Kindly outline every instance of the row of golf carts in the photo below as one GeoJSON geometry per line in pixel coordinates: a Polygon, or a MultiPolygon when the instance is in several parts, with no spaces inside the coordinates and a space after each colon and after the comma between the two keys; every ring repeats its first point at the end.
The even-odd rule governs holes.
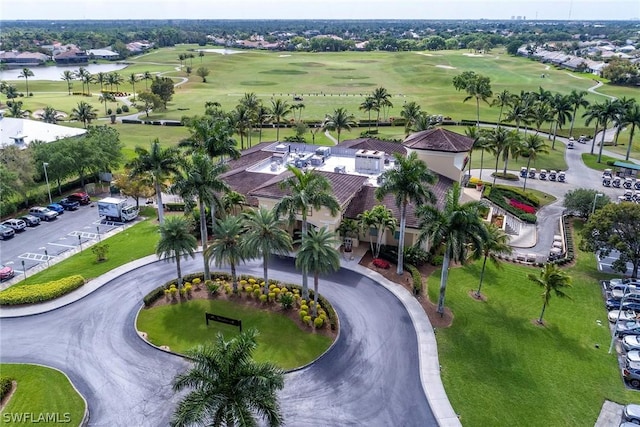
{"type": "Polygon", "coordinates": [[[548,171],[545,169],[541,169],[539,173],[536,168],[531,168],[521,167],[520,173],[520,177],[523,178],[535,179],[537,174],[538,179],[543,180],[555,181],[560,182],[566,182],[566,177],[565,172],[552,170],[548,171]]]}
{"type": "Polygon", "coordinates": [[[612,170],[613,169],[604,169],[602,177],[602,184],[606,187],[623,188],[627,190],[633,190],[640,191],[640,180],[627,177],[614,176],[612,170]]]}

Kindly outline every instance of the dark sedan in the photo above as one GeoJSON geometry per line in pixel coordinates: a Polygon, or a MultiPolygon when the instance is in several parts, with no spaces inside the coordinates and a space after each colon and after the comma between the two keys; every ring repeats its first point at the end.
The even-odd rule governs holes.
{"type": "Polygon", "coordinates": [[[63,198],[58,202],[57,203],[62,206],[64,210],[69,210],[67,211],[75,210],[79,209],[80,204],[78,201],[74,201],[67,198],[63,198]]]}

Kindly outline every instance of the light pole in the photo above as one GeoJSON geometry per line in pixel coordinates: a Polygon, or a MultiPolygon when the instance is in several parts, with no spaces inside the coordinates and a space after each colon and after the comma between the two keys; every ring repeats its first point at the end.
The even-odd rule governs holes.
{"type": "Polygon", "coordinates": [[[21,261],[23,272],[25,279],[26,281],[27,277],[25,265],[25,261],[23,260],[22,260],[21,261]]]}
{"type": "Polygon", "coordinates": [[[597,199],[600,197],[601,197],[605,195],[602,193],[596,193],[594,196],[594,198],[591,211],[591,215],[593,215],[595,211],[597,199]]]}
{"type": "Polygon", "coordinates": [[[46,183],[48,192],[49,201],[50,205],[52,203],[52,199],[51,195],[50,188],[47,171],[47,166],[50,164],[46,162],[43,162],[43,166],[46,183]]]}

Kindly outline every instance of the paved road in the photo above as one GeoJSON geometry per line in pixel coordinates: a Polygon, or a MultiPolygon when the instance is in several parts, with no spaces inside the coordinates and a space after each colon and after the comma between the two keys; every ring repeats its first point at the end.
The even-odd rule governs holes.
{"type": "MultiPolygon", "coordinates": [[[[166,425],[177,398],[171,393],[170,383],[175,374],[187,366],[182,359],[153,349],[138,338],[133,326],[134,318],[142,296],[174,273],[174,266],[162,262],[157,262],[122,275],[82,300],[52,312],[26,317],[0,320],[0,358],[4,362],[29,362],[46,364],[65,371],[88,401],[92,426],[157,426],[166,425]]],[[[382,425],[427,426],[437,425],[422,388],[418,371],[417,336],[406,309],[390,292],[369,278],[347,270],[342,270],[321,282],[321,292],[332,301],[341,318],[341,333],[335,347],[316,363],[302,370],[287,375],[281,401],[288,425],[322,426],[333,425],[382,425]]],[[[271,269],[272,277],[287,281],[298,281],[291,259],[274,259],[271,269]]],[[[245,273],[260,274],[263,270],[257,261],[240,268],[245,273]]],[[[200,270],[202,260],[184,262],[184,273],[200,270]]]]}

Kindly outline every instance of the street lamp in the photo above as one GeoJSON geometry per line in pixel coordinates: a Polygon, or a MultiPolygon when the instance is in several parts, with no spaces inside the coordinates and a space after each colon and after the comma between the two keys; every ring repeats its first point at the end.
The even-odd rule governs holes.
{"type": "Polygon", "coordinates": [[[594,198],[591,211],[591,215],[593,215],[595,211],[597,199],[600,197],[601,197],[605,195],[602,193],[596,193],[594,196],[594,198]]]}
{"type": "Polygon", "coordinates": [[[46,183],[48,192],[49,201],[50,205],[52,203],[52,199],[51,195],[50,188],[47,171],[47,166],[50,164],[46,162],[43,162],[43,166],[46,183]]]}

